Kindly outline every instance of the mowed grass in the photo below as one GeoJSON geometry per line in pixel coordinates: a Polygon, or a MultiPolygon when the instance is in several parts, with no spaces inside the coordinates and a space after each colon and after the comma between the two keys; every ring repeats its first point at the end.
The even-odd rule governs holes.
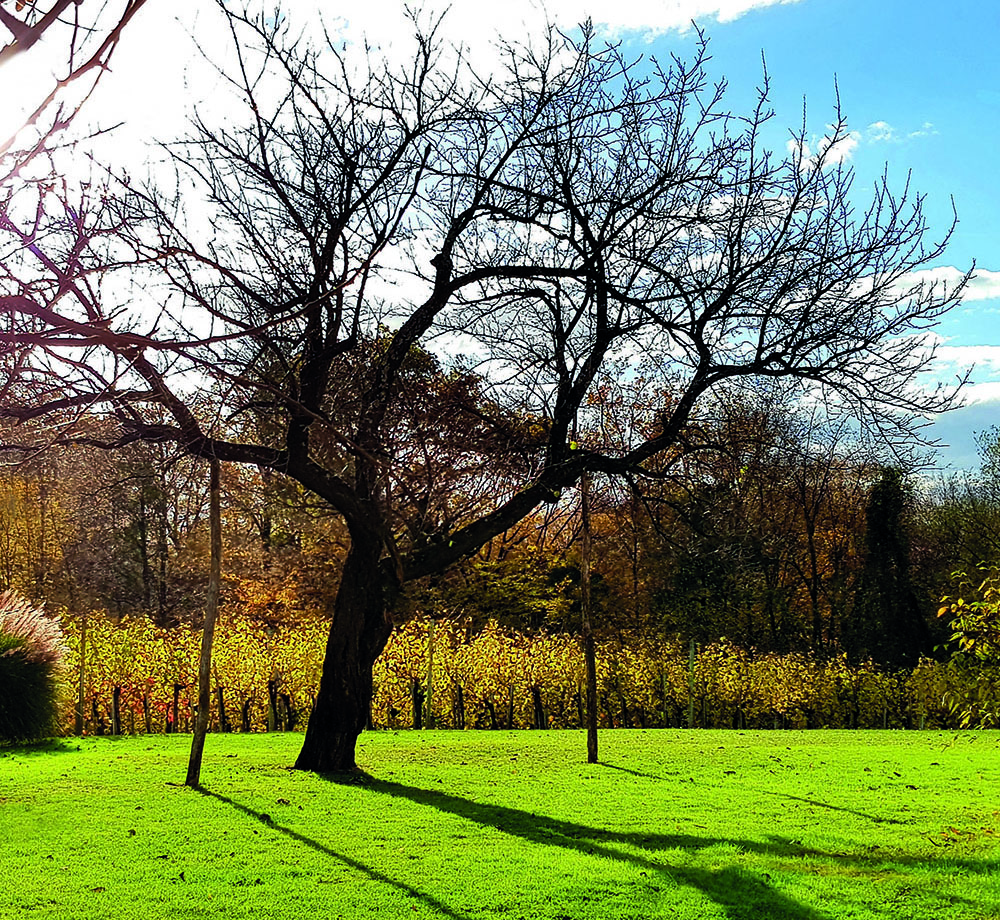
{"type": "Polygon", "coordinates": [[[818,920],[825,918],[1000,918],[1000,737],[998,733],[618,731],[601,733],[601,764],[588,766],[581,732],[382,732],[363,735],[358,757],[367,774],[346,783],[288,769],[302,740],[299,735],[209,736],[200,792],[173,784],[183,782],[190,739],[184,736],[72,740],[33,749],[0,750],[0,917],[114,920],[210,917],[256,920],[382,917],[519,918],[724,918],[818,920]]]}

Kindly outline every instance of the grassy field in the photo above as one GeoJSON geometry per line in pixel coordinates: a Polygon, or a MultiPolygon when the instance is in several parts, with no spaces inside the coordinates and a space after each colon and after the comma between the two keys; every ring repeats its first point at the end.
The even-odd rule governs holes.
{"type": "Polygon", "coordinates": [[[724,918],[818,920],[848,918],[983,920],[1000,916],[1000,733],[618,731],[601,733],[601,764],[587,766],[582,732],[388,732],[363,735],[359,758],[368,774],[347,783],[288,770],[302,738],[295,735],[209,736],[200,793],[174,784],[183,781],[190,738],[179,736],[74,740],[33,749],[0,749],[0,918],[146,920],[204,917],[263,920],[381,917],[515,918],[724,918]]]}

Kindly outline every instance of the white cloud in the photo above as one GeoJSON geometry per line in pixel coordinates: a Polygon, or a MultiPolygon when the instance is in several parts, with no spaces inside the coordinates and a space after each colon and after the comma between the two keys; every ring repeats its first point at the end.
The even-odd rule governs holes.
{"type": "Polygon", "coordinates": [[[1000,404],[1000,380],[967,384],[961,391],[962,405],[967,406],[989,404],[1000,404]]]}
{"type": "Polygon", "coordinates": [[[940,344],[935,352],[938,360],[952,367],[966,367],[974,365],[980,370],[986,373],[1000,373],[1000,345],[954,345],[940,344]]]}
{"type": "Polygon", "coordinates": [[[971,371],[969,381],[961,390],[960,397],[962,404],[966,406],[1000,402],[1000,345],[979,344],[975,345],[957,345],[941,344],[940,340],[935,352],[934,378],[946,384],[953,383],[971,371]]]}
{"type": "MultiPolygon", "coordinates": [[[[228,29],[213,4],[172,4],[148,3],[131,22],[98,91],[87,107],[88,122],[105,126],[125,121],[126,129],[119,133],[118,145],[138,146],[141,138],[173,139],[184,131],[192,104],[214,106],[227,96],[217,76],[195,45],[199,43],[210,61],[224,65],[233,56],[228,29]]],[[[430,22],[443,10],[442,36],[465,45],[476,62],[491,66],[497,61],[492,47],[500,37],[524,41],[541,34],[547,20],[569,31],[589,16],[603,34],[613,38],[629,32],[646,38],[689,29],[692,19],[705,24],[730,22],[759,9],[802,2],[798,0],[538,0],[509,0],[503,3],[480,3],[427,0],[426,4],[408,4],[423,9],[420,22],[430,22]]],[[[312,0],[281,0],[293,31],[319,38],[321,25],[334,37],[353,43],[366,38],[392,58],[409,57],[414,32],[403,0],[367,0],[351,4],[317,4],[312,0]]],[[[36,54],[23,56],[33,71],[4,70],[2,87],[48,85],[45,75],[65,66],[54,49],[38,48],[36,54]]],[[[21,123],[28,98],[25,92],[0,93],[0,127],[21,123]]]]}
{"type": "Polygon", "coordinates": [[[897,136],[895,130],[892,125],[884,121],[878,121],[869,125],[866,132],[866,140],[872,143],[892,141],[896,140],[897,136]]]}
{"type": "Polygon", "coordinates": [[[924,122],[920,128],[908,131],[902,134],[891,124],[883,120],[879,120],[868,125],[863,137],[867,143],[901,143],[906,140],[914,139],[940,134],[932,122],[924,122]]]}
{"type": "MultiPolygon", "coordinates": [[[[1000,298],[1000,271],[992,271],[984,269],[976,269],[963,294],[963,302],[979,301],[1000,298]]],[[[942,266],[910,273],[902,283],[907,287],[922,283],[929,285],[934,284],[952,289],[960,282],[965,273],[962,269],[952,266],[942,266]]]]}
{"type": "MultiPolygon", "coordinates": [[[[484,39],[492,40],[499,34],[509,37],[523,37],[541,27],[547,19],[563,28],[572,28],[589,17],[601,31],[616,36],[626,32],[642,33],[649,38],[672,31],[687,32],[692,21],[729,23],[753,11],[773,6],[795,4],[799,0],[644,0],[509,0],[504,3],[481,4],[465,2],[452,4],[445,20],[445,28],[448,33],[472,44],[484,39]]],[[[353,4],[341,15],[349,30],[364,30],[373,41],[382,41],[389,31],[404,24],[403,3],[398,0],[368,0],[363,3],[353,4]]],[[[431,9],[443,9],[445,4],[431,3],[431,9]]],[[[306,9],[315,5],[298,0],[306,9]]]]}
{"type": "MultiPolygon", "coordinates": [[[[835,137],[828,135],[808,142],[795,138],[786,141],[786,148],[792,157],[800,156],[800,168],[805,171],[814,170],[821,159],[826,167],[839,165],[851,159],[854,152],[861,140],[861,133],[852,130],[835,137]],[[812,152],[815,144],[816,152],[812,152]]],[[[832,132],[834,126],[829,126],[832,132]]]]}
{"type": "MultiPolygon", "coordinates": [[[[212,5],[149,3],[139,12],[127,28],[102,87],[88,108],[103,113],[111,109],[113,119],[174,125],[187,100],[210,97],[214,81],[200,64],[192,36],[213,56],[226,46],[228,32],[212,5]]],[[[606,34],[638,33],[648,38],[689,29],[692,21],[729,23],[751,12],[774,6],[794,4],[802,0],[564,0],[508,0],[502,3],[481,3],[429,0],[422,15],[428,20],[447,8],[443,29],[445,36],[474,47],[494,42],[498,36],[523,39],[539,33],[548,19],[561,28],[571,29],[589,17],[606,34]]],[[[404,0],[364,0],[358,3],[331,5],[331,13],[317,13],[315,0],[282,0],[281,6],[296,29],[311,31],[321,18],[331,32],[351,42],[366,34],[370,42],[389,49],[413,36],[404,0]]],[[[41,42],[29,53],[4,67],[2,87],[17,90],[0,93],[0,131],[12,130],[52,84],[53,76],[62,76],[66,65],[59,40],[41,42]]]]}
{"type": "Polygon", "coordinates": [[[858,131],[852,131],[834,140],[828,137],[823,138],[819,144],[819,152],[828,164],[839,164],[851,158],[854,150],[858,146],[861,136],[858,131]]]}

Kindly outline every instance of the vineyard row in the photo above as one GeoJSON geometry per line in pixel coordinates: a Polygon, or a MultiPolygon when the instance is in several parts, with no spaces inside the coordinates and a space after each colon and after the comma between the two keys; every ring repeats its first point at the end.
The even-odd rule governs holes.
{"type": "MultiPolygon", "coordinates": [[[[885,674],[866,664],[851,666],[842,655],[825,661],[799,654],[756,656],[723,640],[698,648],[647,635],[625,634],[597,643],[599,722],[603,727],[863,728],[996,726],[1000,709],[995,682],[987,672],[956,662],[923,661],[911,672],[885,674]]],[[[584,664],[580,640],[567,634],[519,635],[492,625],[472,636],[463,624],[416,619],[396,629],[375,668],[370,727],[527,728],[578,727],[583,724],[584,664]]],[[[83,729],[92,734],[187,731],[193,723],[200,632],[185,629],[159,630],[143,619],[116,624],[101,615],[64,620],[68,651],[65,725],[72,725],[80,705],[83,729]]],[[[280,629],[241,621],[222,622],[216,634],[213,673],[213,731],[286,730],[304,726],[318,685],[327,628],[321,621],[280,629]]]]}

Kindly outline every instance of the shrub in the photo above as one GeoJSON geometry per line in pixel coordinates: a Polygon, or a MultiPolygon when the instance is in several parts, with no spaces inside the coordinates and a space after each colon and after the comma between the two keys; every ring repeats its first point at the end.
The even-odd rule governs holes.
{"type": "Polygon", "coordinates": [[[57,623],[44,615],[43,611],[15,593],[8,591],[0,594],[0,742],[20,742],[36,740],[57,731],[64,648],[61,631],[57,623]]]}

